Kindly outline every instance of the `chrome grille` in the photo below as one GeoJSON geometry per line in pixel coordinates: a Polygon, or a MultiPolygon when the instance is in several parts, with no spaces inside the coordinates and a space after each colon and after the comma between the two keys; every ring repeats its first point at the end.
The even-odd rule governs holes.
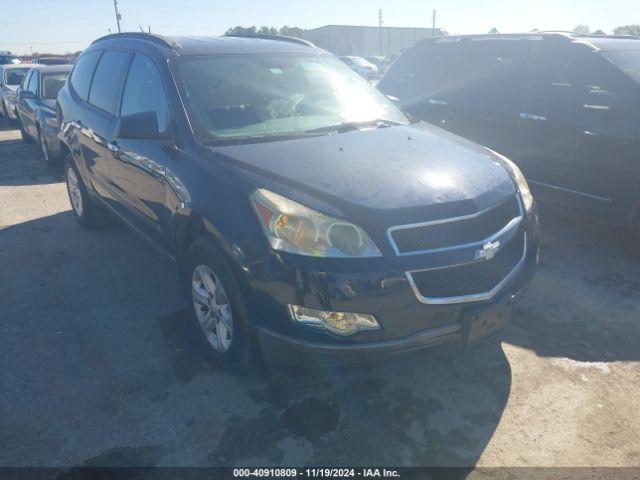
{"type": "Polygon", "coordinates": [[[456,248],[476,244],[483,244],[522,217],[522,212],[518,198],[514,195],[503,201],[475,214],[436,221],[392,227],[388,231],[388,236],[394,250],[399,256],[420,254],[438,250],[456,248]]]}
{"type": "Polygon", "coordinates": [[[525,232],[520,232],[493,257],[489,260],[474,261],[469,263],[425,270],[407,272],[407,278],[418,299],[424,303],[435,304],[446,304],[485,300],[491,298],[502,289],[515,274],[525,259],[527,244],[525,232]]]}

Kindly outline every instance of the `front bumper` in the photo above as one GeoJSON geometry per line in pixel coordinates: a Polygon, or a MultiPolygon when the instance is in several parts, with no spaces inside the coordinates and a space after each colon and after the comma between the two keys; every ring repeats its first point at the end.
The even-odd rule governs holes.
{"type": "MultiPolygon", "coordinates": [[[[262,351],[269,360],[277,364],[284,364],[300,366],[326,366],[370,362],[386,356],[402,354],[447,343],[454,343],[464,346],[493,337],[500,333],[508,323],[506,323],[483,338],[471,340],[469,325],[463,310],[459,315],[455,315],[450,323],[422,330],[403,338],[361,343],[344,344],[302,340],[284,335],[261,326],[256,329],[262,351]]],[[[528,286],[528,281],[515,293],[510,289],[490,302],[485,302],[480,308],[492,309],[493,305],[513,304],[528,286]]],[[[474,304],[471,308],[477,309],[478,305],[474,304]]]]}
{"type": "Polygon", "coordinates": [[[449,342],[469,343],[469,332],[467,318],[470,309],[489,308],[495,304],[516,300],[532,281],[538,258],[538,218],[534,215],[523,224],[528,239],[522,263],[505,284],[491,297],[475,301],[444,304],[426,304],[417,297],[407,278],[406,271],[420,265],[420,258],[390,258],[364,262],[314,262],[318,260],[284,257],[274,254],[270,260],[261,262],[251,270],[253,278],[251,285],[257,309],[252,312],[260,345],[267,358],[274,362],[301,365],[324,365],[370,361],[380,356],[411,351],[449,342]],[[374,314],[382,328],[374,331],[364,331],[350,337],[340,337],[293,324],[285,310],[288,303],[320,310],[374,314]]]}

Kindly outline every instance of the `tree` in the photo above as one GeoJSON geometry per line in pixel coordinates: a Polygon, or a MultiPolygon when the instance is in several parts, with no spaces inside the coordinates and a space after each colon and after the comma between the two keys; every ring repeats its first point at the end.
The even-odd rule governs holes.
{"type": "Polygon", "coordinates": [[[281,27],[278,34],[282,35],[296,37],[301,37],[305,34],[305,30],[298,27],[291,27],[285,25],[285,26],[281,27]]]}
{"type": "Polygon", "coordinates": [[[630,35],[640,37],[640,24],[633,24],[631,25],[619,26],[613,30],[613,33],[617,35],[630,35]]]}
{"type": "Polygon", "coordinates": [[[225,32],[225,36],[239,36],[256,35],[256,26],[247,27],[237,26],[236,27],[230,28],[225,32]]]}
{"type": "Polygon", "coordinates": [[[592,33],[592,35],[599,36],[605,36],[606,34],[605,32],[599,29],[592,33]]]}
{"type": "Polygon", "coordinates": [[[573,29],[573,33],[585,35],[589,35],[590,33],[590,28],[586,25],[578,25],[573,29]]]}
{"type": "Polygon", "coordinates": [[[499,32],[497,28],[494,27],[487,33],[492,34],[499,34],[499,32]]]}

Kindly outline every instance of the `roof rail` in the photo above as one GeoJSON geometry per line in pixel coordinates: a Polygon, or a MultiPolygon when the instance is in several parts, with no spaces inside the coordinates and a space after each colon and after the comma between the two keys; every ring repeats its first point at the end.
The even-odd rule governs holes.
{"type": "Polygon", "coordinates": [[[246,35],[240,34],[234,34],[230,35],[226,35],[224,36],[239,38],[247,38],[262,39],[295,43],[308,46],[310,47],[317,48],[313,43],[307,40],[301,38],[281,35],[255,34],[250,34],[246,35]]]}
{"type": "Polygon", "coordinates": [[[180,45],[174,41],[167,37],[155,34],[142,32],[122,32],[124,33],[119,33],[107,35],[94,40],[91,44],[92,45],[102,41],[120,38],[125,38],[145,40],[155,42],[176,50],[180,49],[180,45]]]}

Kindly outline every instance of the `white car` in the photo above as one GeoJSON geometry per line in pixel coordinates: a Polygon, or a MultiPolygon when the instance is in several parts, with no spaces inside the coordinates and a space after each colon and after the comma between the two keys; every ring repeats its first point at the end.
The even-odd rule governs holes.
{"type": "Polygon", "coordinates": [[[364,58],[357,56],[341,56],[340,59],[349,66],[355,71],[363,77],[369,80],[373,80],[379,77],[379,71],[378,67],[364,58]]]}
{"type": "Polygon", "coordinates": [[[8,64],[4,65],[0,65],[0,111],[4,117],[12,121],[17,120],[16,109],[16,92],[23,79],[31,67],[31,65],[25,64],[8,64]]]}

